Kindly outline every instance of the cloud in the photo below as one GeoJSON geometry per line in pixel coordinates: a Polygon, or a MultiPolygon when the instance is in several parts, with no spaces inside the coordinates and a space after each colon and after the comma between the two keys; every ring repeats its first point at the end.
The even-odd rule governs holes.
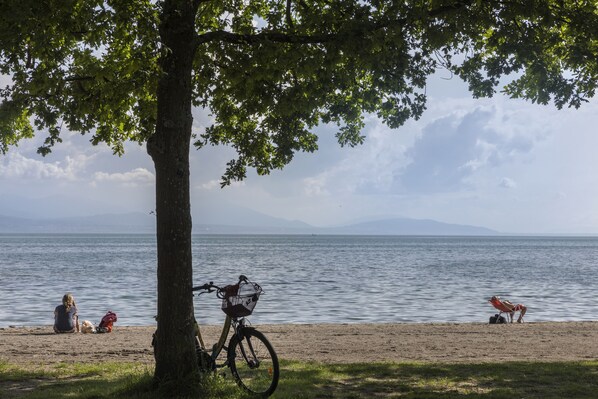
{"type": "Polygon", "coordinates": [[[215,189],[220,188],[220,181],[218,180],[211,180],[206,183],[201,184],[197,187],[200,189],[204,190],[211,191],[215,189]]]}
{"type": "Polygon", "coordinates": [[[405,152],[412,140],[412,136],[404,131],[398,132],[389,128],[377,119],[371,118],[367,122],[363,133],[367,136],[363,145],[352,148],[339,148],[338,143],[332,142],[326,143],[326,146],[334,146],[334,150],[329,150],[334,156],[334,163],[330,163],[330,158],[325,153],[326,161],[320,162],[322,153],[315,157],[311,167],[316,173],[300,178],[301,194],[311,197],[337,195],[344,197],[351,194],[372,194],[387,193],[392,185],[394,176],[393,171],[406,166],[405,152]],[[316,161],[320,168],[315,170],[316,161]]]}
{"type": "MultiPolygon", "coordinates": [[[[427,118],[427,123],[411,121],[398,130],[390,129],[375,118],[368,119],[363,133],[368,137],[362,146],[334,151],[334,157],[326,157],[327,165],[320,161],[319,154],[311,159],[310,167],[300,170],[314,172],[304,174],[286,191],[310,197],[317,197],[357,195],[412,195],[459,192],[473,189],[479,184],[484,184],[482,178],[487,178],[512,161],[524,161],[528,159],[536,143],[547,134],[545,127],[528,109],[511,103],[482,105],[470,99],[451,107],[437,109],[427,118]]],[[[287,180],[290,174],[284,173],[287,180]]]]}
{"type": "Polygon", "coordinates": [[[322,173],[315,177],[310,177],[303,179],[302,183],[303,187],[303,194],[308,197],[314,197],[327,196],[331,194],[327,188],[328,184],[327,181],[330,179],[331,175],[335,174],[335,170],[330,173],[322,173]]]}
{"type": "MultiPolygon", "coordinates": [[[[217,190],[221,190],[221,180],[213,179],[205,183],[199,184],[195,187],[199,189],[199,190],[212,191],[217,190]]],[[[230,185],[227,187],[242,187],[246,185],[245,181],[232,181],[230,185]]]]}
{"type": "Polygon", "coordinates": [[[119,183],[126,186],[132,186],[149,185],[154,184],[155,178],[154,174],[144,168],[136,168],[131,171],[123,173],[113,173],[97,172],[94,174],[93,183],[104,182],[108,182],[119,183]]]}
{"type": "Polygon", "coordinates": [[[499,186],[501,187],[509,189],[518,187],[515,181],[507,177],[505,177],[500,181],[499,186]]]}
{"type": "Polygon", "coordinates": [[[456,191],[467,187],[468,179],[480,170],[499,166],[519,155],[528,153],[532,150],[534,142],[533,134],[525,133],[512,129],[502,113],[493,108],[488,109],[479,107],[463,115],[453,114],[437,119],[424,127],[421,134],[405,155],[412,160],[403,170],[397,171],[395,178],[397,187],[400,192],[421,193],[436,193],[456,191]],[[502,125],[496,122],[497,118],[502,119],[502,125]]]}
{"type": "Polygon", "coordinates": [[[25,157],[17,152],[12,152],[2,159],[0,165],[0,178],[9,179],[23,179],[44,180],[48,179],[55,180],[64,180],[71,181],[77,179],[77,173],[82,170],[90,158],[84,155],[66,156],[63,161],[50,163],[25,157]]]}

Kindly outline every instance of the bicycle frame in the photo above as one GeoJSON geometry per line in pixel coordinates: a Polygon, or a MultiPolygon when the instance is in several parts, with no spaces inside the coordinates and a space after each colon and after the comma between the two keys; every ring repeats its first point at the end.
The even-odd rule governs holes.
{"type": "MultiPolygon", "coordinates": [[[[221,332],[220,337],[216,344],[213,345],[210,355],[213,361],[213,364],[216,365],[216,360],[222,351],[225,346],[228,337],[230,332],[230,328],[232,324],[232,320],[230,316],[226,316],[224,324],[221,332]]],[[[196,332],[196,336],[198,339],[200,344],[200,348],[205,351],[208,351],[204,342],[201,334],[201,330],[199,324],[195,320],[196,332]]],[[[225,364],[219,367],[226,365],[226,361],[225,364]]]]}
{"type": "MultiPolygon", "coordinates": [[[[218,364],[216,361],[219,356],[226,345],[230,333],[231,325],[233,328],[233,333],[243,335],[243,330],[250,327],[245,324],[246,318],[235,319],[227,315],[218,341],[212,347],[211,352],[207,349],[202,336],[200,326],[196,319],[195,322],[196,337],[200,345],[200,349],[204,351],[210,356],[213,369],[221,368],[228,366],[229,361],[228,357],[222,364],[218,364]]],[[[243,356],[246,361],[250,362],[245,347],[241,345],[241,349],[243,356]]],[[[250,343],[248,348],[252,357],[255,358],[255,353],[253,352],[253,348],[250,343]]]]}

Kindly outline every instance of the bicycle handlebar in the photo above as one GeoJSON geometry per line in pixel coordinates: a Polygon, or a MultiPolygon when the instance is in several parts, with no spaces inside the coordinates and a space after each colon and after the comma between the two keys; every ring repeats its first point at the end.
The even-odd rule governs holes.
{"type": "MultiPolygon", "coordinates": [[[[192,287],[192,292],[199,291],[205,291],[209,293],[213,292],[214,291],[220,291],[221,289],[222,288],[216,285],[211,281],[208,283],[204,284],[200,286],[192,287]]],[[[244,275],[240,275],[239,278],[239,282],[249,282],[248,278],[244,275]]]]}
{"type": "Polygon", "coordinates": [[[213,282],[210,282],[199,286],[194,287],[193,286],[192,291],[203,291],[212,292],[215,290],[217,290],[221,288],[213,284],[213,282]]]}

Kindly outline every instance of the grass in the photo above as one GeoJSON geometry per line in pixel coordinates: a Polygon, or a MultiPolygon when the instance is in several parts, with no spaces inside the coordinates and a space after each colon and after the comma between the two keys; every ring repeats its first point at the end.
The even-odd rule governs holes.
{"type": "MultiPolygon", "coordinates": [[[[466,364],[392,363],[338,365],[334,364],[310,364],[298,362],[282,362],[280,385],[272,398],[417,398],[451,399],[576,398],[596,398],[598,390],[598,361],[582,362],[525,362],[466,364]]],[[[8,364],[0,362],[0,398],[140,398],[147,399],[169,397],[171,392],[168,387],[161,391],[152,390],[152,371],[151,366],[129,363],[63,364],[41,366],[8,364]]],[[[245,397],[229,377],[213,376],[205,383],[206,398],[236,398],[241,399],[245,397]]]]}

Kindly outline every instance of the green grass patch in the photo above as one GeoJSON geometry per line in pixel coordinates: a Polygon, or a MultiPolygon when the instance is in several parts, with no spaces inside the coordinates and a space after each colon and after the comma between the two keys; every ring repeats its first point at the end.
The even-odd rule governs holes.
{"type": "MultiPolygon", "coordinates": [[[[528,398],[548,399],[573,398],[595,398],[598,391],[598,361],[580,362],[519,362],[472,364],[385,363],[367,364],[312,364],[284,361],[281,365],[281,379],[277,390],[272,398],[371,398],[497,399],[528,398]]],[[[168,386],[156,392],[152,378],[153,371],[152,366],[130,363],[60,364],[43,366],[9,364],[0,362],[0,398],[27,398],[140,398],[147,399],[171,397],[172,390],[168,386]]],[[[235,384],[229,372],[225,376],[213,375],[202,385],[207,398],[221,398],[242,399],[246,397],[235,384]]]]}
{"type": "Polygon", "coordinates": [[[274,397],[283,398],[384,398],[487,399],[540,398],[544,399],[581,398],[595,399],[598,391],[598,361],[591,362],[521,362],[469,364],[388,363],[339,365],[286,363],[282,373],[283,379],[274,397]]]}
{"type": "Polygon", "coordinates": [[[0,398],[97,398],[106,397],[126,391],[136,392],[140,386],[149,385],[152,380],[152,371],[145,365],[130,363],[104,362],[92,364],[65,364],[61,363],[43,366],[27,364],[17,365],[0,362],[0,398]]]}

